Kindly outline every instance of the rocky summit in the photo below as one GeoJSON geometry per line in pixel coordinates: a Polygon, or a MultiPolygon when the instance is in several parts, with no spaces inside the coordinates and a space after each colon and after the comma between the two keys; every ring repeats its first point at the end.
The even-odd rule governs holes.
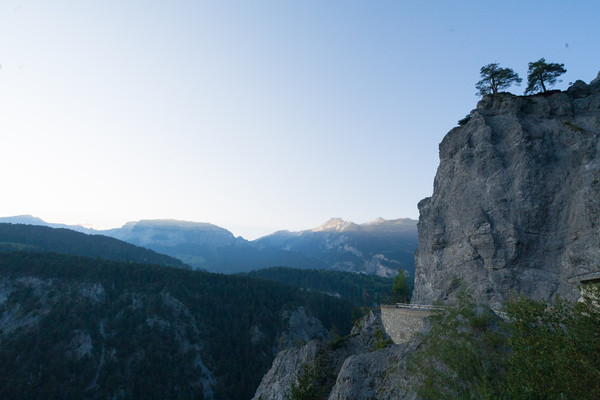
{"type": "Polygon", "coordinates": [[[450,301],[462,286],[468,288],[478,300],[496,306],[512,294],[521,294],[535,299],[550,300],[558,296],[572,300],[579,296],[576,276],[599,270],[600,262],[600,75],[589,84],[577,80],[566,92],[554,91],[531,96],[517,96],[506,93],[485,96],[459,127],[452,129],[439,145],[440,163],[435,179],[433,195],[419,202],[420,219],[418,225],[419,247],[416,253],[416,278],[413,302],[430,304],[437,300],[450,301]]]}

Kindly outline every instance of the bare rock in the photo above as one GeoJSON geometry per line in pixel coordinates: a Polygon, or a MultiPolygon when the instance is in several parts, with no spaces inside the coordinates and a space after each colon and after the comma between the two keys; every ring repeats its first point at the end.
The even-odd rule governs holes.
{"type": "Polygon", "coordinates": [[[351,400],[394,399],[415,399],[416,395],[411,389],[411,381],[406,371],[405,358],[409,351],[409,345],[394,345],[381,350],[354,355],[346,359],[337,377],[336,383],[329,395],[328,400],[351,400]]]}
{"type": "Polygon", "coordinates": [[[440,164],[435,178],[433,196],[419,202],[419,247],[415,255],[416,277],[413,302],[430,304],[437,300],[451,301],[461,286],[467,287],[479,301],[498,307],[510,294],[522,294],[535,299],[549,300],[559,295],[574,301],[578,295],[576,284],[568,281],[571,276],[597,270],[600,263],[600,226],[600,86],[597,78],[588,85],[577,81],[569,91],[531,96],[504,94],[485,96],[471,113],[468,123],[449,132],[440,145],[440,164]]]}
{"type": "Polygon", "coordinates": [[[356,325],[347,337],[332,341],[313,340],[304,345],[300,345],[282,350],[278,353],[270,371],[264,377],[255,395],[253,400],[265,399],[284,400],[292,385],[298,382],[298,378],[304,364],[319,364],[320,377],[316,385],[323,390],[323,397],[331,400],[404,399],[413,399],[415,395],[410,392],[409,378],[406,373],[404,361],[411,345],[405,344],[400,346],[394,345],[385,333],[379,313],[369,312],[356,325]]]}
{"type": "Polygon", "coordinates": [[[600,72],[599,70],[597,77],[593,80],[590,82],[590,86],[591,85],[597,86],[600,85],[600,72]]]}
{"type": "Polygon", "coordinates": [[[271,368],[263,378],[252,400],[285,400],[292,384],[297,382],[297,377],[305,363],[313,363],[316,357],[319,347],[319,341],[311,341],[305,345],[288,348],[279,352],[273,363],[271,368]]]}
{"type": "Polygon", "coordinates": [[[324,328],[320,320],[313,316],[309,316],[303,307],[300,307],[292,312],[288,311],[284,312],[283,316],[284,322],[287,321],[287,329],[281,334],[279,342],[279,349],[282,349],[305,344],[312,340],[328,341],[331,338],[329,332],[324,328]]]}

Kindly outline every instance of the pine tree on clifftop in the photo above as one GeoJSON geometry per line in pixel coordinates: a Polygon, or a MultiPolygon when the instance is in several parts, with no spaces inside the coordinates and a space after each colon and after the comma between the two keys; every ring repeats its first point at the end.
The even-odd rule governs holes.
{"type": "Polygon", "coordinates": [[[499,90],[509,88],[513,83],[518,86],[523,81],[511,68],[501,68],[498,63],[491,63],[481,68],[480,73],[482,79],[476,83],[476,88],[480,91],[476,94],[483,96],[487,94],[497,94],[499,90]]]}
{"type": "Polygon", "coordinates": [[[528,85],[525,91],[525,94],[535,93],[536,92],[547,92],[547,86],[551,87],[558,82],[562,82],[556,78],[566,72],[564,64],[552,63],[546,63],[545,58],[542,58],[537,61],[528,63],[528,85]]]}

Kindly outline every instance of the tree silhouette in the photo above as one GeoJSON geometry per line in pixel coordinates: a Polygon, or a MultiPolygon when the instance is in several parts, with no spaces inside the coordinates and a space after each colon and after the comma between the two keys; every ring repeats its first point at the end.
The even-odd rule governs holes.
{"type": "Polygon", "coordinates": [[[400,267],[398,270],[398,275],[394,278],[393,282],[392,293],[392,298],[393,302],[400,303],[406,303],[410,302],[410,289],[408,283],[408,277],[405,272],[400,267]]]}
{"type": "Polygon", "coordinates": [[[566,72],[564,64],[552,63],[546,63],[545,58],[542,58],[537,61],[528,63],[528,85],[525,91],[525,94],[540,92],[547,92],[547,86],[550,87],[561,81],[556,78],[566,72]]]}
{"type": "Polygon", "coordinates": [[[509,87],[514,83],[519,86],[522,80],[511,68],[500,68],[498,63],[491,63],[481,68],[480,73],[482,79],[476,83],[476,87],[479,91],[477,94],[482,96],[491,93],[495,95],[498,91],[509,87]]]}

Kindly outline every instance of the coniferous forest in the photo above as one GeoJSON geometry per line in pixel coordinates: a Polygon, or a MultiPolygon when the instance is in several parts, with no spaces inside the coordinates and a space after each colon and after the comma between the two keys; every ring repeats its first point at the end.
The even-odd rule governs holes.
{"type": "Polygon", "coordinates": [[[283,282],[308,290],[332,295],[346,299],[360,306],[368,306],[391,302],[393,279],[379,276],[339,271],[291,268],[287,267],[273,267],[248,272],[249,276],[283,282]]]}
{"type": "Polygon", "coordinates": [[[281,283],[239,276],[229,276],[169,267],[113,261],[52,253],[0,252],[0,314],[2,318],[0,337],[0,398],[26,399],[51,398],[127,398],[164,399],[203,398],[204,394],[212,390],[216,399],[251,397],[262,377],[271,365],[278,346],[278,337],[285,328],[284,313],[302,307],[323,322],[324,326],[348,333],[351,327],[354,306],[350,302],[322,294],[306,291],[281,283]]]}

